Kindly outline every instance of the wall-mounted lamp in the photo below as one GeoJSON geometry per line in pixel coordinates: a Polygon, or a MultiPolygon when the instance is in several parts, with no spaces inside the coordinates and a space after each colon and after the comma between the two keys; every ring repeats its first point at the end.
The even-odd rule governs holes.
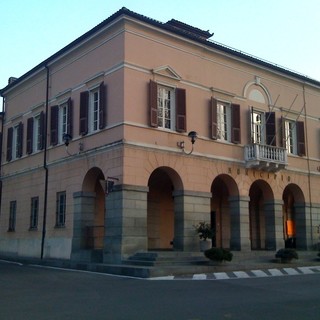
{"type": "Polygon", "coordinates": [[[106,196],[108,196],[109,193],[113,191],[114,183],[117,181],[119,181],[119,179],[114,177],[107,177],[107,179],[105,180],[100,180],[100,183],[101,185],[104,190],[106,196]]]}
{"type": "Polygon", "coordinates": [[[190,131],[188,134],[188,138],[189,137],[192,144],[192,148],[190,152],[186,152],[184,148],[185,148],[185,142],[183,141],[181,141],[177,143],[178,147],[182,149],[182,150],[185,154],[189,155],[193,152],[194,148],[194,144],[197,138],[197,132],[194,131],[190,131]]]}
{"type": "Polygon", "coordinates": [[[62,139],[63,137],[63,142],[64,142],[66,147],[68,147],[69,144],[72,138],[72,136],[70,134],[66,133],[64,133],[62,139]]]}

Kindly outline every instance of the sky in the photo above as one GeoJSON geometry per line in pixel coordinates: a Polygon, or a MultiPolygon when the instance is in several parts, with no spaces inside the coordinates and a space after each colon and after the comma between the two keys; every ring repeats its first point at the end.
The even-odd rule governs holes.
{"type": "Polygon", "coordinates": [[[19,77],[52,55],[123,7],[164,23],[173,18],[198,28],[214,33],[212,40],[267,61],[320,81],[320,0],[183,0],[164,0],[160,1],[144,0],[1,0],[0,11],[0,90],[7,85],[10,76],[19,77]]]}

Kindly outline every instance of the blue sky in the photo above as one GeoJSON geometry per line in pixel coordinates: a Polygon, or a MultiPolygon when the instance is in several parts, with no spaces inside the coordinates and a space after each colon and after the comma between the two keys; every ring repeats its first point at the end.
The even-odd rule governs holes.
{"type": "Polygon", "coordinates": [[[0,25],[1,42],[0,49],[0,88],[6,87],[9,76],[19,77],[50,56],[92,28],[124,6],[131,10],[162,22],[165,22],[173,18],[194,26],[214,33],[213,40],[287,68],[320,81],[320,64],[319,60],[320,44],[320,0],[174,0],[164,0],[160,1],[142,0],[50,0],[43,1],[37,0],[2,0],[1,6],[0,25]]]}

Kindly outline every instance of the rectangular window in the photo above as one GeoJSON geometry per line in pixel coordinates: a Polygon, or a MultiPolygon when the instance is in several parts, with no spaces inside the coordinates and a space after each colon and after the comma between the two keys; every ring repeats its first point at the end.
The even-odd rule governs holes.
{"type": "Polygon", "coordinates": [[[89,132],[94,132],[98,130],[99,128],[99,101],[100,103],[99,94],[99,88],[96,89],[89,92],[89,111],[88,115],[89,119],[89,132]]]}
{"type": "Polygon", "coordinates": [[[20,123],[12,128],[12,133],[11,143],[12,143],[10,152],[12,153],[11,156],[10,161],[11,159],[13,160],[21,157],[22,156],[23,140],[23,125],[21,121],[20,123]]]}
{"type": "Polygon", "coordinates": [[[264,118],[264,113],[253,110],[252,109],[251,118],[251,131],[252,143],[259,144],[265,144],[264,125],[265,127],[264,118]]]}
{"type": "Polygon", "coordinates": [[[217,138],[218,140],[231,141],[231,109],[230,104],[218,102],[217,105],[217,138]]]}
{"type": "Polygon", "coordinates": [[[34,141],[33,146],[34,144],[34,150],[35,152],[41,150],[42,148],[42,126],[41,119],[42,121],[40,114],[34,117],[34,141]]]}
{"type": "Polygon", "coordinates": [[[30,229],[37,229],[38,225],[38,221],[39,203],[39,199],[38,197],[34,197],[32,198],[31,199],[31,207],[30,224],[30,229]]]}
{"type": "Polygon", "coordinates": [[[175,116],[174,118],[175,112],[174,90],[174,89],[166,87],[160,86],[158,88],[158,127],[169,129],[171,129],[175,128],[175,116]]]}
{"type": "Polygon", "coordinates": [[[68,105],[69,104],[65,103],[59,106],[59,130],[58,128],[59,136],[59,143],[63,143],[64,142],[63,139],[64,135],[68,133],[68,105]]]}
{"type": "Polygon", "coordinates": [[[296,129],[296,125],[295,121],[291,121],[287,120],[285,122],[285,128],[286,146],[287,152],[291,154],[297,154],[297,145],[296,140],[297,142],[296,129]]]}
{"type": "Polygon", "coordinates": [[[150,125],[153,127],[158,127],[166,129],[175,130],[179,132],[186,132],[186,90],[181,88],[173,88],[161,85],[158,85],[155,81],[150,81],[149,89],[150,117],[150,125]]]}
{"type": "Polygon", "coordinates": [[[212,97],[210,101],[211,117],[210,121],[211,131],[211,138],[214,139],[231,142],[237,144],[241,142],[240,117],[240,105],[224,102],[219,101],[212,97]]]}
{"type": "Polygon", "coordinates": [[[13,232],[11,231],[15,231],[16,221],[16,201],[11,201],[10,204],[9,221],[9,226],[8,231],[13,232]]]}
{"type": "Polygon", "coordinates": [[[56,206],[56,227],[64,227],[65,225],[66,206],[66,193],[64,192],[59,192],[57,193],[56,206]]]}

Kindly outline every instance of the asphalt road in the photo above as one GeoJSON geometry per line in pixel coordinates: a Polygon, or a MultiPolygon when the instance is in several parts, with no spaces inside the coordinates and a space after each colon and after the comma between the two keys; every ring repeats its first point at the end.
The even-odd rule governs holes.
{"type": "Polygon", "coordinates": [[[297,319],[320,320],[320,274],[261,278],[222,280],[171,280],[167,281],[141,280],[110,276],[103,274],[53,269],[32,266],[11,264],[0,262],[0,320],[10,320],[83,319],[97,320],[102,319],[132,319],[173,320],[184,319],[193,320],[216,319],[252,319],[257,320],[270,319],[293,320],[297,319]]]}

